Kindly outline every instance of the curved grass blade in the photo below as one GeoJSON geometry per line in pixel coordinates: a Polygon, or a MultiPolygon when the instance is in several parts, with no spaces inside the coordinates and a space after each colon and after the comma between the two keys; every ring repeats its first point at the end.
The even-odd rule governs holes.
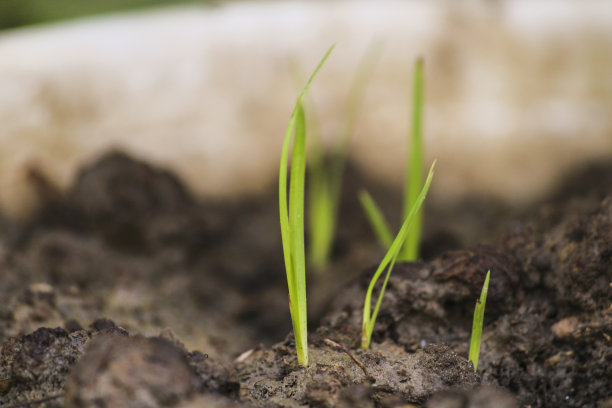
{"type": "Polygon", "coordinates": [[[389,248],[393,242],[393,238],[391,230],[383,214],[369,193],[365,190],[361,190],[358,197],[373,231],[382,248],[389,248]]]}
{"type": "Polygon", "coordinates": [[[429,171],[426,181],[420,193],[412,207],[395,239],[377,269],[371,281],[367,290],[364,305],[362,327],[362,331],[361,348],[366,349],[370,346],[372,334],[377,316],[388,281],[392,270],[407,236],[409,229],[424,201],[433,177],[433,172],[435,165],[435,160],[429,171]],[[387,268],[386,277],[380,290],[377,302],[373,312],[371,314],[371,309],[372,293],[375,285],[385,268],[387,268]]]}

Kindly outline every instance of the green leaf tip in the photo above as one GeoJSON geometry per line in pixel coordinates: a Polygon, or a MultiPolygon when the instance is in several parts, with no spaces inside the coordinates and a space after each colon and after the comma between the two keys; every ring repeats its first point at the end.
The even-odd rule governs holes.
{"type": "Polygon", "coordinates": [[[298,97],[296,104],[296,110],[298,105],[302,105],[305,97],[308,92],[313,81],[316,76],[331,53],[335,47],[337,43],[333,43],[326,52],[315,69],[298,97]]]}
{"type": "Polygon", "coordinates": [[[477,301],[475,306],[473,323],[469,353],[469,359],[473,364],[475,372],[477,370],[479,357],[482,337],[482,333],[486,300],[488,292],[490,273],[490,269],[486,275],[480,297],[477,301]]]}

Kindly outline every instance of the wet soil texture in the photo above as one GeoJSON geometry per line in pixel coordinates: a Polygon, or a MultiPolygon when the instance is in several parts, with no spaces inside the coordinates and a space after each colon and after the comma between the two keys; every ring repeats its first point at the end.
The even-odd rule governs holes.
{"type": "Polygon", "coordinates": [[[519,208],[474,197],[451,207],[429,203],[423,262],[396,264],[383,300],[370,350],[360,350],[361,316],[366,288],[383,251],[375,245],[356,201],[356,189],[364,184],[376,194],[385,194],[384,211],[398,210],[397,196],[370,182],[353,169],[348,169],[337,242],[329,268],[309,276],[310,364],[306,369],[297,363],[290,323],[275,194],[226,201],[196,200],[174,175],[116,152],[83,169],[68,193],[58,192],[34,171],[32,178],[45,205],[25,223],[0,217],[0,407],[433,407],[612,407],[612,196],[608,196],[612,178],[612,165],[600,164],[578,172],[546,200],[519,208]],[[488,269],[491,273],[481,354],[477,373],[467,358],[474,306],[488,269]]]}

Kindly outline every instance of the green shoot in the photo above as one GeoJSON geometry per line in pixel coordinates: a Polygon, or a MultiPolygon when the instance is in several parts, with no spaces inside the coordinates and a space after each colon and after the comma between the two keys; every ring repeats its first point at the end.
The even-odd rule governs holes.
{"type": "Polygon", "coordinates": [[[388,248],[391,246],[393,239],[391,230],[382,213],[370,194],[365,190],[361,190],[359,193],[359,199],[365,212],[378,241],[384,248],[388,248]]]}
{"type": "Polygon", "coordinates": [[[413,206],[405,219],[401,228],[397,235],[377,269],[371,281],[367,290],[364,304],[363,317],[361,347],[365,349],[369,348],[375,323],[387,284],[392,270],[407,236],[410,228],[416,216],[424,201],[430,186],[432,180],[435,161],[430,168],[427,178],[424,185],[413,206]],[[372,295],[375,285],[385,268],[387,268],[387,272],[378,297],[376,304],[371,314],[372,302],[372,295]]]}
{"type": "MultiPolygon", "coordinates": [[[[412,126],[410,148],[409,156],[410,154],[409,166],[406,166],[406,170],[404,190],[404,200],[402,216],[404,219],[409,212],[417,198],[422,184],[424,163],[423,154],[424,156],[422,139],[423,127],[422,123],[424,96],[423,87],[423,59],[419,58],[416,62],[415,66],[413,82],[413,95],[412,126]]],[[[422,210],[418,210],[415,220],[410,229],[404,246],[400,255],[400,259],[406,261],[414,261],[418,259],[419,254],[422,226],[422,210]]]]}
{"type": "Polygon", "coordinates": [[[320,140],[316,140],[312,150],[312,158],[309,163],[309,204],[308,208],[310,237],[309,260],[312,267],[318,271],[322,270],[328,263],[336,231],[338,211],[340,201],[342,181],[351,138],[353,133],[368,81],[380,54],[381,48],[378,43],[373,43],[368,49],[359,65],[351,85],[344,112],[340,134],[328,160],[326,160],[324,150],[320,140]]]}
{"type": "Polygon", "coordinates": [[[483,325],[486,300],[488,290],[490,274],[490,269],[487,273],[480,297],[476,303],[474,314],[473,325],[470,344],[469,355],[469,359],[473,364],[475,372],[477,369],[481,343],[483,325]]]}
{"type": "Polygon", "coordinates": [[[295,108],[291,116],[285,135],[282,148],[279,175],[279,206],[282,241],[289,294],[289,305],[295,339],[298,362],[304,366],[308,366],[306,288],[305,269],[304,226],[304,211],[306,152],[305,144],[306,138],[306,125],[303,104],[304,99],[314,78],[333,49],[333,44],[323,57],[298,97],[295,108]],[[287,172],[289,160],[289,149],[291,142],[293,134],[293,149],[291,155],[291,167],[290,176],[289,203],[287,203],[287,172]]]}
{"type": "MultiPolygon", "coordinates": [[[[423,179],[424,156],[422,138],[422,119],[424,96],[423,61],[420,57],[416,62],[413,81],[413,102],[411,139],[409,145],[409,166],[406,166],[406,173],[404,187],[404,195],[402,211],[402,216],[404,220],[412,209],[420,193],[423,179]]],[[[384,248],[388,248],[391,234],[388,227],[384,230],[387,223],[383,214],[379,211],[372,198],[368,195],[361,194],[360,199],[365,212],[379,242],[384,248]]],[[[420,246],[423,212],[421,207],[416,214],[405,241],[398,256],[401,261],[414,261],[418,259],[420,246]]]]}
{"type": "Polygon", "coordinates": [[[315,271],[322,271],[329,259],[335,234],[338,202],[336,202],[336,195],[332,192],[331,181],[327,171],[323,149],[322,148],[315,148],[311,151],[314,157],[309,163],[309,176],[308,207],[310,240],[309,253],[309,260],[311,265],[315,271]]]}

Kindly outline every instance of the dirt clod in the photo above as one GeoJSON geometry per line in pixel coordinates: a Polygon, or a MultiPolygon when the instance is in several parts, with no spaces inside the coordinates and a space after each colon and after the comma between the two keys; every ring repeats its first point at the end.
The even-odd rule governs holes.
{"type": "Polygon", "coordinates": [[[163,339],[150,339],[104,334],[96,338],[89,344],[85,353],[72,370],[66,384],[65,406],[74,408],[97,407],[159,407],[173,405],[193,394],[197,384],[197,379],[182,351],[163,339]]]}
{"type": "Polygon", "coordinates": [[[0,377],[2,384],[0,395],[0,404],[9,405],[23,402],[40,400],[52,396],[63,394],[66,379],[72,366],[83,354],[85,345],[90,339],[90,333],[83,331],[69,333],[61,328],[52,329],[40,328],[34,332],[17,338],[10,338],[0,346],[0,377]]]}

